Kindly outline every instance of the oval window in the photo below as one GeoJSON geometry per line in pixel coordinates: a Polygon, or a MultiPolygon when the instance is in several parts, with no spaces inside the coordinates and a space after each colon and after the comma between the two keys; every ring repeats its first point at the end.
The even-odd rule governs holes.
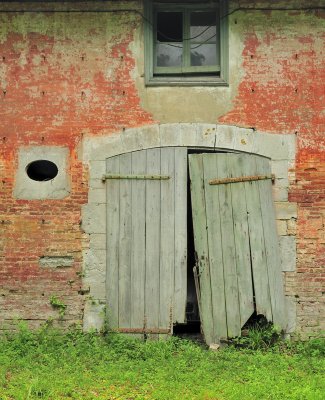
{"type": "Polygon", "coordinates": [[[58,173],[58,168],[56,164],[51,161],[47,160],[38,160],[31,162],[26,168],[26,172],[29,178],[35,181],[47,181],[52,179],[56,177],[58,173]]]}

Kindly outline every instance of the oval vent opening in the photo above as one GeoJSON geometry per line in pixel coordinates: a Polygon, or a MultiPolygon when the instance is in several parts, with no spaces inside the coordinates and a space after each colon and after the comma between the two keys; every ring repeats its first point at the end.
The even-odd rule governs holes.
{"type": "Polygon", "coordinates": [[[35,181],[47,181],[52,179],[56,177],[58,173],[58,168],[56,164],[51,161],[47,160],[38,160],[31,162],[26,168],[26,172],[29,178],[35,181]]]}

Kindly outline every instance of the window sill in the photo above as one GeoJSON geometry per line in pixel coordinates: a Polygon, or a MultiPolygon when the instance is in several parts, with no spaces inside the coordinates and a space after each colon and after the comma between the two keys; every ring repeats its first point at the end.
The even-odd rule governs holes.
{"type": "Polygon", "coordinates": [[[145,85],[148,86],[219,86],[228,87],[230,84],[223,79],[219,77],[209,77],[205,76],[191,77],[183,77],[161,76],[156,76],[145,80],[145,85]]]}

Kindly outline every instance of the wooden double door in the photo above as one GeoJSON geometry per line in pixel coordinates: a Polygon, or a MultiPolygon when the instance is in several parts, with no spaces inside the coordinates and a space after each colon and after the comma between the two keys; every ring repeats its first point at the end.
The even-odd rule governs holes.
{"type": "Polygon", "coordinates": [[[269,160],[255,155],[228,153],[190,153],[188,148],[157,148],[128,153],[107,159],[107,311],[108,323],[111,328],[123,332],[157,337],[161,335],[172,334],[175,323],[186,323],[187,280],[188,262],[195,271],[198,300],[203,333],[208,344],[219,341],[221,337],[240,336],[241,328],[255,311],[283,328],[285,324],[284,298],[272,197],[269,160]],[[188,249],[188,224],[193,224],[195,252],[190,255],[188,249]]]}

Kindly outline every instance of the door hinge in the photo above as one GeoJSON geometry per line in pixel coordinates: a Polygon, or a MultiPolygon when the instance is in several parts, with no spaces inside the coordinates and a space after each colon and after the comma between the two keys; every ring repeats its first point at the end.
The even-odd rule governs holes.
{"type": "Polygon", "coordinates": [[[166,180],[170,179],[170,176],[166,175],[129,175],[111,174],[106,174],[102,176],[102,181],[104,182],[109,179],[120,179],[139,180],[166,180]]]}
{"type": "Polygon", "coordinates": [[[263,180],[267,180],[269,179],[273,181],[275,180],[275,176],[276,175],[273,174],[269,175],[263,175],[245,176],[232,178],[214,179],[209,181],[209,185],[215,185],[233,183],[245,182],[263,180]]]}

